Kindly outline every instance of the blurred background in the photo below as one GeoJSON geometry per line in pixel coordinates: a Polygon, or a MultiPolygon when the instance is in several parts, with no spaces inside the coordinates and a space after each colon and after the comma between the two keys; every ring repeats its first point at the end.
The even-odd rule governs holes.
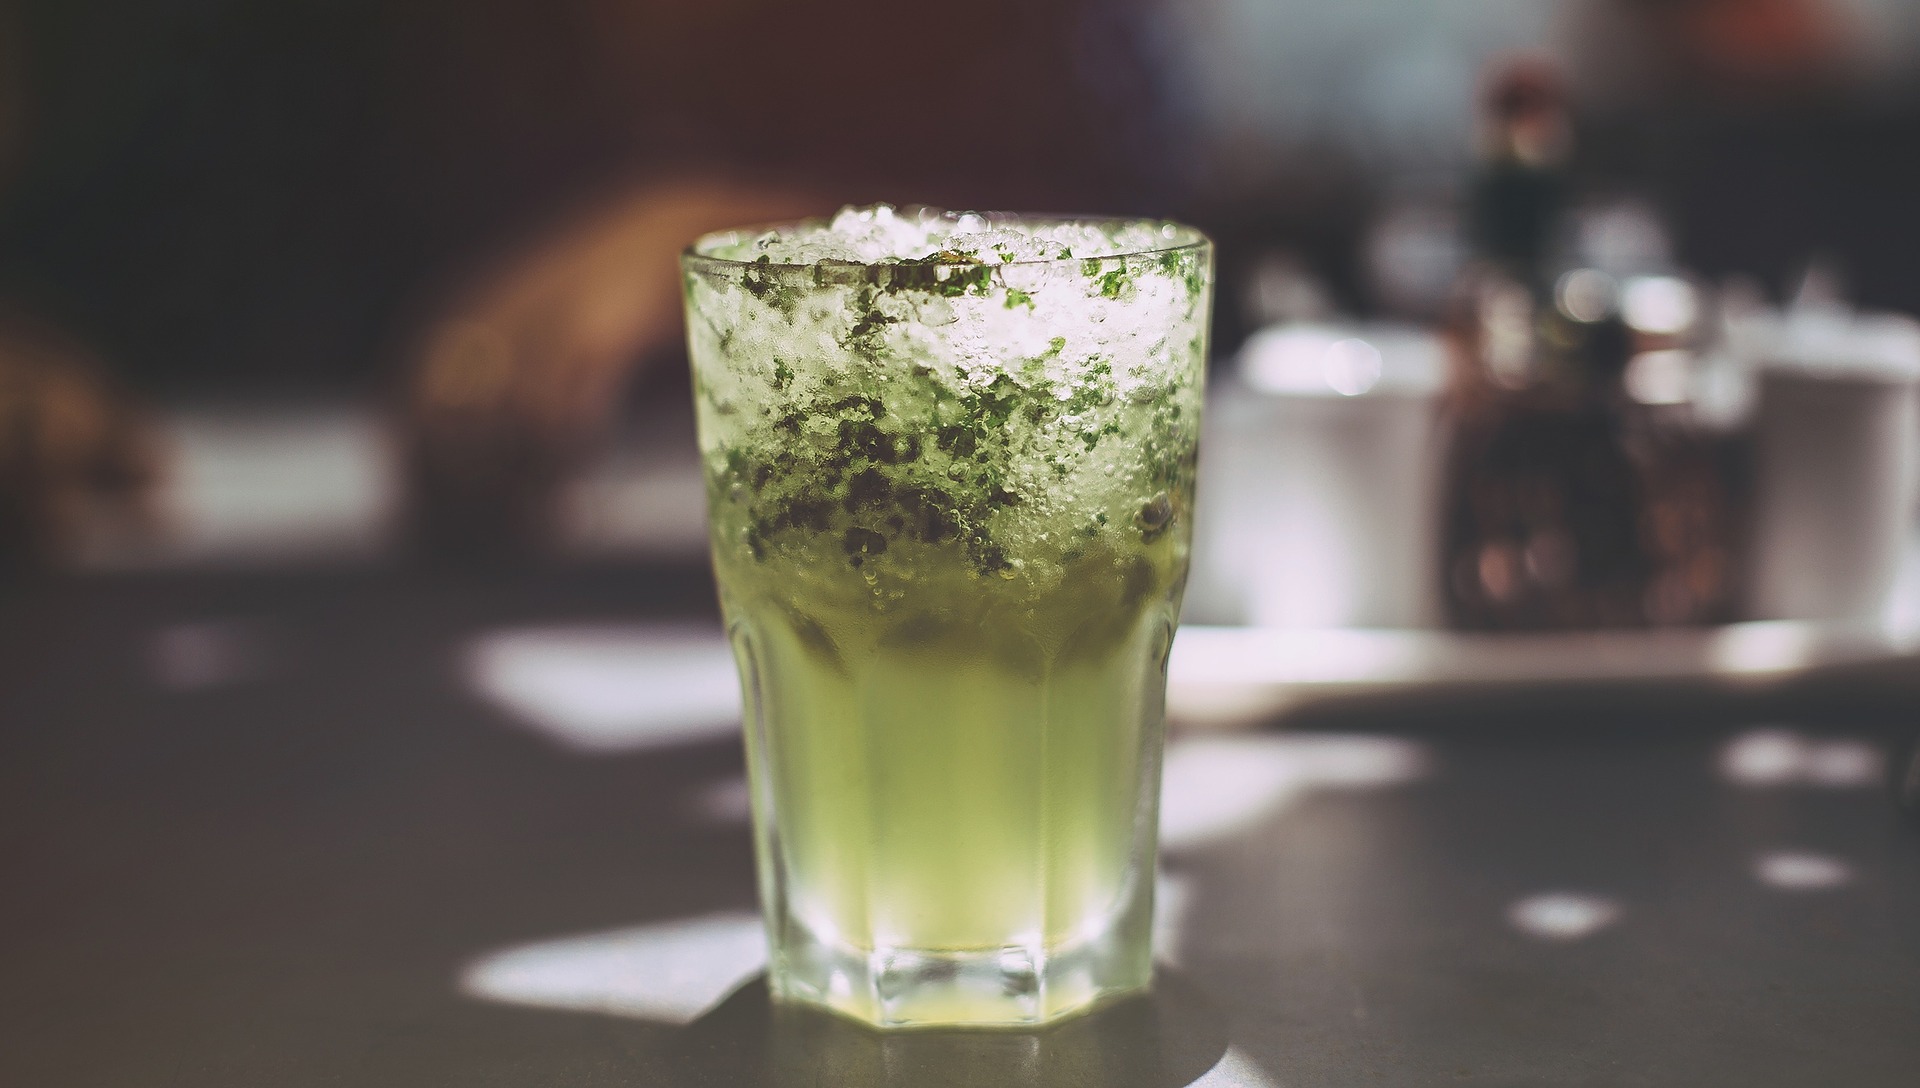
{"type": "Polygon", "coordinates": [[[759,963],[734,673],[708,574],[675,256],[699,232],[873,203],[1177,217],[1216,239],[1219,271],[1193,579],[1172,663],[1161,951],[1234,1012],[1235,1040],[1213,1083],[1556,1083],[1555,1074],[1692,1083],[1909,1084],[1920,867],[1885,798],[1918,807],[1920,405],[1920,3],[1889,0],[985,0],[957,7],[859,0],[0,0],[0,863],[6,1023],[20,1025],[0,1062],[21,1084],[310,1084],[763,1083],[700,1065],[761,1026],[747,989],[688,1037],[676,1034],[759,963]],[[1200,735],[1203,729],[1278,723],[1320,735],[1200,735]]]}
{"type": "Polygon", "coordinates": [[[613,0],[273,4],[7,0],[0,14],[0,560],[12,582],[45,574],[239,566],[538,564],[698,558],[701,534],[672,256],[696,232],[872,201],[1173,216],[1200,224],[1219,241],[1211,524],[1202,526],[1193,618],[1281,626],[1574,628],[1863,614],[1882,602],[1904,549],[1911,451],[1893,390],[1920,361],[1894,314],[1919,308],[1920,10],[1896,0],[1473,0],[1439,8],[1400,0],[990,3],[963,16],[862,3],[669,5],[613,0]],[[1755,479],[1762,458],[1829,461],[1853,479],[1854,557],[1824,557],[1783,469],[1755,479]],[[1834,379],[1823,423],[1760,396],[1781,362],[1834,379]],[[1828,451],[1821,431],[1878,413],[1886,441],[1828,451]],[[1588,289],[1568,312],[1562,279],[1588,289]]]}
{"type": "MultiPolygon", "coordinates": [[[[1453,685],[1788,679],[1832,666],[1897,664],[1919,651],[1920,291],[1920,8],[1893,0],[1465,0],[1441,8],[1398,0],[991,3],[964,16],[855,2],[656,4],[619,0],[277,3],[0,0],[0,601],[168,584],[236,594],[213,618],[274,610],[275,585],[320,583],[451,593],[568,585],[612,618],[638,614],[595,580],[666,588],[712,622],[675,256],[698,233],[874,201],[1175,217],[1201,225],[1219,245],[1209,420],[1184,650],[1173,661],[1176,718],[1258,720],[1320,696],[1453,685]]],[[[261,635],[242,625],[188,653],[254,660],[261,635]]]]}

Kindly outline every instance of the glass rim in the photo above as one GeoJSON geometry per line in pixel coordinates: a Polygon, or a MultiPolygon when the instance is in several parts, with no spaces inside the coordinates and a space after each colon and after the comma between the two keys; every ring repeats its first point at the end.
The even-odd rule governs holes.
{"type": "MultiPolygon", "coordinates": [[[[932,209],[912,204],[895,209],[898,214],[917,215],[924,219],[958,219],[966,215],[983,218],[987,229],[1013,223],[1044,225],[1086,224],[1141,225],[1157,227],[1165,243],[1096,254],[986,262],[953,262],[955,266],[975,264],[990,268],[1042,267],[1068,265],[1088,261],[1122,261],[1209,249],[1213,240],[1199,229],[1174,220],[1141,216],[1085,215],[991,211],[941,211],[926,216],[932,209]]],[[[828,223],[828,217],[817,216],[711,231],[698,236],[680,252],[683,268],[714,272],[754,270],[810,274],[821,268],[871,271],[925,262],[927,258],[886,258],[875,261],[818,260],[804,263],[776,262],[767,259],[745,260],[716,256],[703,250],[720,244],[736,244],[767,232],[828,223]]]]}

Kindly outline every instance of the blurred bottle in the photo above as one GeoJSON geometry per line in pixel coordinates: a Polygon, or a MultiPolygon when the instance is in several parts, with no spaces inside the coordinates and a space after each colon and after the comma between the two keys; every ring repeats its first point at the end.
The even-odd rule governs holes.
{"type": "MultiPolygon", "coordinates": [[[[1510,62],[1490,80],[1483,107],[1484,153],[1470,187],[1468,234],[1473,257],[1459,282],[1455,313],[1454,435],[1443,502],[1442,565],[1447,616],[1453,626],[1474,629],[1583,628],[1717,622],[1731,617],[1733,581],[1725,474],[1714,440],[1695,427],[1688,408],[1688,320],[1630,323],[1632,295],[1617,275],[1582,260],[1573,217],[1572,130],[1558,72],[1544,62],[1510,62]]],[[[1669,276],[1627,281],[1632,290],[1657,280],[1670,293],[1688,291],[1685,281],[1669,276]]]]}

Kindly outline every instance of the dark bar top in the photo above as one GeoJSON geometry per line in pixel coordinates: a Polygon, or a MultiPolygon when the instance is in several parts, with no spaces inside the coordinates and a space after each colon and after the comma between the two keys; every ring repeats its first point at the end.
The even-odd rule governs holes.
{"type": "MultiPolygon", "coordinates": [[[[704,571],[659,567],[436,577],[390,572],[123,575],[17,586],[0,595],[0,1084],[41,1088],[391,1086],[1123,1086],[1572,1085],[1909,1086],[1920,1082],[1920,836],[1895,821],[1880,779],[1885,740],[1920,725],[1897,701],[1762,696],[1724,701],[1531,695],[1525,703],[1354,708],[1284,730],[1179,736],[1170,751],[1161,976],[1154,994],[1039,1033],[874,1034],[825,1017],[771,1008],[753,969],[755,900],[737,746],[720,723],[618,743],[571,745],[529,724],[513,674],[491,687],[474,679],[474,640],[513,631],[700,630],[715,623],[704,571]]],[[[618,726],[621,692],[569,680],[583,700],[555,713],[618,726]]]]}

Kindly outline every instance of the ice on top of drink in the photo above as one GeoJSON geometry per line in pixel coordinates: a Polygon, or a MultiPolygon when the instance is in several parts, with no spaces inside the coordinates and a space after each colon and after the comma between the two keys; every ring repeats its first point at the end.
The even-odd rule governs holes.
{"type": "Polygon", "coordinates": [[[964,550],[975,573],[1015,574],[1038,590],[1091,547],[1161,534],[1185,518],[1199,405],[1208,251],[1187,228],[1136,221],[995,222],[983,216],[881,207],[845,209],[831,220],[784,231],[708,236],[694,252],[744,264],[714,275],[688,274],[693,352],[729,363],[697,372],[703,443],[718,493],[714,509],[738,507],[727,545],[759,556],[798,549],[817,561],[823,534],[837,534],[848,568],[866,568],[866,583],[913,573],[926,548],[964,550]]]}

